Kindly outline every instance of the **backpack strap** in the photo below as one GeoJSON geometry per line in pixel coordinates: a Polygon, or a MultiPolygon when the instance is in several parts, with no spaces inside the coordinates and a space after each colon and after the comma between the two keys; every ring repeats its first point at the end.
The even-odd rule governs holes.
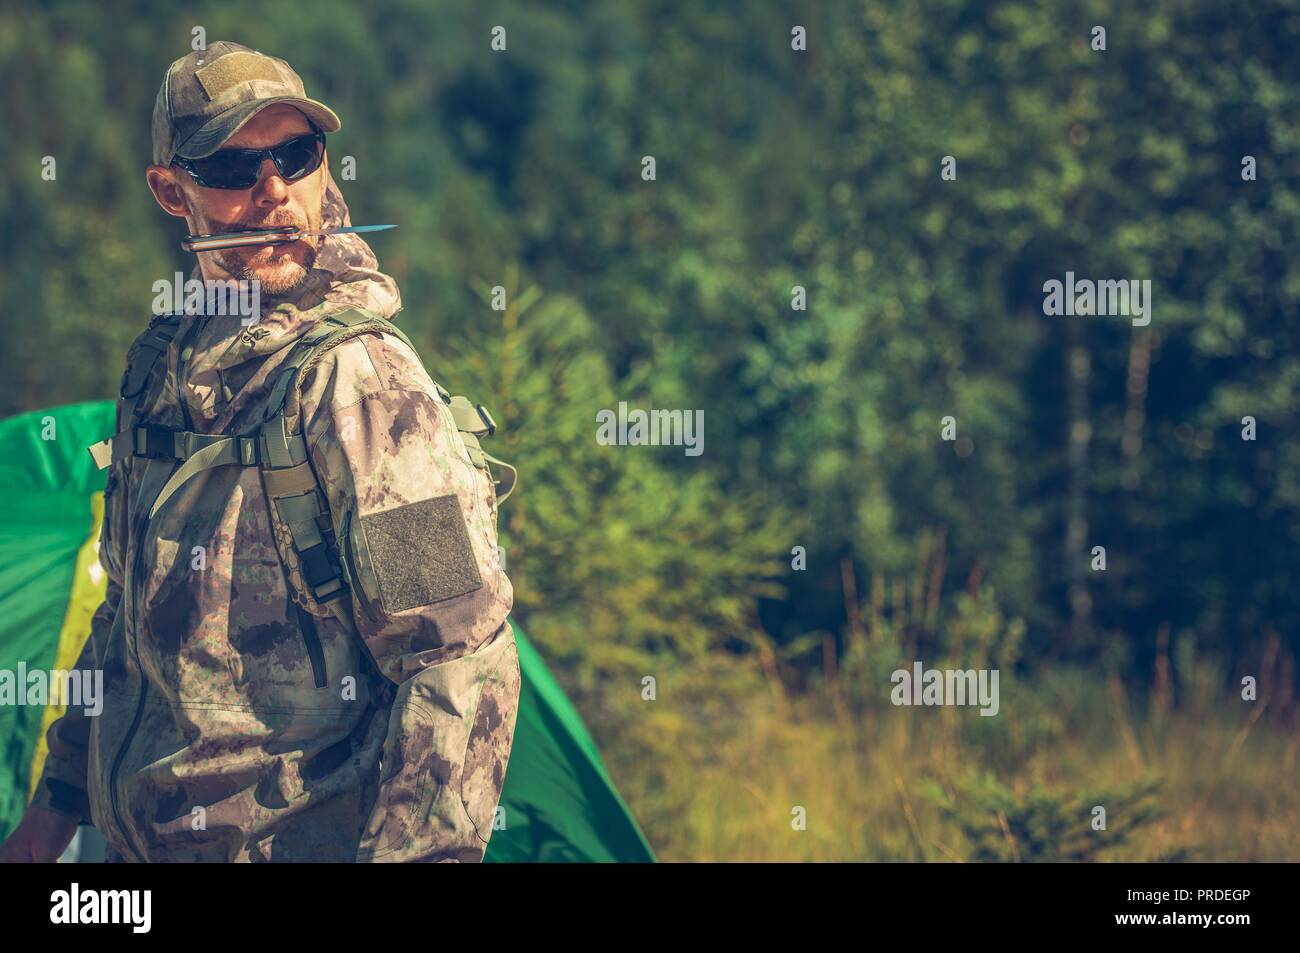
{"type": "MultiPolygon", "coordinates": [[[[358,310],[350,310],[324,316],[293,344],[291,352],[278,369],[259,432],[240,435],[210,435],[168,431],[156,436],[156,455],[170,456],[183,461],[160,491],[151,508],[150,519],[182,485],[199,472],[214,467],[233,464],[245,466],[260,465],[264,468],[309,468],[303,435],[286,432],[284,408],[289,400],[297,401],[297,381],[322,358],[326,351],[348,339],[373,330],[394,333],[409,344],[409,340],[396,326],[379,316],[358,310]],[[174,453],[168,453],[167,436],[172,439],[174,453]]],[[[286,501],[281,516],[294,531],[295,544],[302,537],[304,561],[310,549],[314,563],[326,551],[316,528],[318,512],[309,515],[309,494],[298,494],[293,501],[286,501]]],[[[303,469],[278,477],[272,485],[292,489],[305,484],[303,469]]]]}
{"type": "MultiPolygon", "coordinates": [[[[333,348],[363,334],[374,332],[392,333],[415,351],[405,334],[381,316],[359,309],[352,309],[327,316],[300,338],[279,369],[264,411],[260,434],[264,488],[271,504],[289,530],[293,546],[299,558],[302,574],[316,601],[333,610],[350,591],[335,548],[326,536],[333,533],[328,502],[310,463],[303,433],[288,431],[288,407],[297,408],[300,380],[333,348]]],[[[341,618],[351,612],[335,612],[341,618]]]]}
{"type": "Polygon", "coordinates": [[[182,466],[173,473],[160,491],[148,513],[151,519],[167,500],[186,482],[197,473],[218,466],[234,464],[249,466],[259,463],[258,442],[256,435],[210,435],[187,432],[172,432],[174,443],[187,449],[178,451],[174,454],[157,454],[184,461],[182,466]],[[201,445],[201,449],[194,451],[188,449],[189,445],[201,445]]]}
{"type": "MultiPolygon", "coordinates": [[[[265,409],[263,429],[265,447],[271,467],[288,467],[305,462],[305,446],[301,455],[287,450],[285,444],[293,439],[284,426],[285,409],[296,404],[298,381],[317,364],[328,350],[359,335],[375,332],[389,333],[397,337],[418,356],[418,352],[407,336],[393,323],[376,314],[360,309],[353,309],[325,317],[310,331],[302,337],[282,366],[265,409]]],[[[482,404],[474,404],[462,396],[453,397],[441,384],[433,380],[437,392],[449,409],[475,466],[487,469],[485,460],[494,463],[508,471],[501,481],[494,481],[499,503],[503,503],[518,484],[517,468],[481,450],[480,440],[497,432],[496,422],[482,404]]]]}
{"type": "Polygon", "coordinates": [[[268,423],[287,408],[296,412],[298,393],[297,384],[309,371],[315,367],[328,351],[348,340],[366,333],[379,332],[393,334],[414,351],[414,347],[407,336],[393,323],[374,313],[359,309],[351,309],[325,316],[296,342],[289,356],[279,367],[262,419],[268,423]]]}
{"type": "Polygon", "coordinates": [[[87,448],[100,471],[130,456],[154,457],[171,456],[176,447],[168,441],[171,432],[160,428],[136,425],[136,412],[157,363],[179,331],[181,314],[163,314],[155,315],[148,328],[135,342],[132,356],[122,376],[119,393],[122,400],[117,419],[118,433],[87,448]]]}

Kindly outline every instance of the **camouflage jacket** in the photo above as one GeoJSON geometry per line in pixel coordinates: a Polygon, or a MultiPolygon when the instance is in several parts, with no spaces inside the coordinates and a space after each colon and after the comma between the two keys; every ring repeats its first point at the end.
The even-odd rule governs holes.
{"type": "MultiPolygon", "coordinates": [[[[368,332],[332,348],[303,380],[290,425],[302,428],[313,472],[329,503],[320,528],[349,570],[351,627],[315,599],[257,466],[217,466],[189,478],[150,518],[150,508],[178,463],[130,455],[110,468],[99,556],[109,584],[77,668],[103,668],[106,700],[97,718],[72,708],[48,730],[50,753],[33,803],[92,822],[125,861],[416,861],[481,859],[492,831],[513,734],[520,684],[517,651],[507,619],[513,595],[496,547],[497,500],[490,477],[472,462],[446,404],[416,354],[393,334],[368,332]],[[364,560],[337,543],[344,538],[368,540],[364,560]]],[[[358,306],[390,319],[401,307],[395,286],[357,235],[327,237],[307,282],[288,299],[263,299],[263,318],[248,328],[235,316],[182,316],[178,333],[158,361],[135,413],[142,424],[207,434],[244,433],[260,419],[272,375],[295,341],[325,315],[358,306]]],[[[329,181],[324,226],[349,223],[341,195],[329,181]]]]}

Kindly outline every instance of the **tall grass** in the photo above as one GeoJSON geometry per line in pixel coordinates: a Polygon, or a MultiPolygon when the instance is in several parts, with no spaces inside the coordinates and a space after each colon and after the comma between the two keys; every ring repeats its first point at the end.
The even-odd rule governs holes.
{"type": "Polygon", "coordinates": [[[725,715],[687,718],[673,701],[645,702],[646,710],[618,745],[606,746],[616,778],[663,860],[796,861],[967,861],[991,857],[976,831],[1006,829],[1005,846],[996,859],[1031,861],[1094,839],[1098,848],[1080,859],[1139,861],[1300,861],[1300,782],[1295,724],[1255,716],[1263,704],[1223,702],[1169,711],[1158,718],[1137,714],[1122,685],[1117,693],[1096,675],[1077,670],[1003,688],[1003,709],[995,718],[982,718],[974,708],[900,708],[846,720],[816,698],[782,699],[763,689],[725,715]],[[1029,826],[1041,821],[1032,806],[1045,800],[1064,816],[1037,835],[1038,849],[1017,842],[1015,816],[999,819],[987,783],[1004,790],[1029,826]],[[1105,806],[1108,832],[1141,820],[1127,839],[1113,845],[1092,827],[1092,806],[1105,806]],[[794,830],[794,810],[806,811],[806,830],[794,830]]]}
{"type": "Polygon", "coordinates": [[[596,727],[612,771],[661,858],[672,861],[1300,861],[1300,725],[1293,696],[1294,663],[1274,641],[1257,667],[1258,698],[1243,700],[1238,681],[1213,660],[1198,657],[1190,635],[1172,639],[1162,630],[1155,670],[1141,685],[1122,682],[1113,664],[1016,672],[1017,648],[1024,627],[998,615],[987,592],[961,593],[945,621],[924,586],[894,586],[876,579],[840,660],[823,651],[823,672],[811,679],[793,679],[775,649],[753,658],[707,656],[657,673],[657,697],[612,707],[596,727]],[[1000,711],[984,718],[976,707],[896,707],[889,702],[891,669],[910,666],[912,658],[935,668],[1000,667],[1000,711]],[[1095,807],[1105,809],[1105,830],[1094,829],[1095,807]],[[909,588],[916,593],[917,613],[907,611],[909,588]]]}

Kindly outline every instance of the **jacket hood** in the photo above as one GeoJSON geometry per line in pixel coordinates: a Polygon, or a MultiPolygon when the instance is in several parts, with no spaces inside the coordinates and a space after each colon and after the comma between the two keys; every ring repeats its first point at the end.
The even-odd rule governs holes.
{"type": "MultiPolygon", "coordinates": [[[[325,235],[308,278],[289,294],[281,296],[262,295],[260,320],[246,327],[236,316],[190,316],[182,320],[183,329],[188,329],[190,320],[204,323],[192,339],[185,369],[185,400],[197,425],[206,430],[218,430],[230,423],[232,406],[242,390],[259,390],[280,360],[265,358],[283,351],[325,315],[352,307],[363,307],[393,321],[401,308],[400,292],[393,278],[379,270],[377,259],[368,244],[357,234],[325,235]]],[[[347,204],[326,164],[326,189],[322,209],[322,229],[352,225],[347,204]]],[[[202,280],[201,270],[196,263],[190,277],[202,280]]]]}

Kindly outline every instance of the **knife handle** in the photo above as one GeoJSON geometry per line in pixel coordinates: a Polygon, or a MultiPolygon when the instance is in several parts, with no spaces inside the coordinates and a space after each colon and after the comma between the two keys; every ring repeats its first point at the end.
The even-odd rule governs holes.
{"type": "Polygon", "coordinates": [[[199,252],[238,247],[254,246],[268,244],[284,244],[298,240],[300,233],[299,227],[294,225],[257,228],[233,232],[196,235],[187,235],[181,242],[182,249],[188,252],[199,252]]]}

